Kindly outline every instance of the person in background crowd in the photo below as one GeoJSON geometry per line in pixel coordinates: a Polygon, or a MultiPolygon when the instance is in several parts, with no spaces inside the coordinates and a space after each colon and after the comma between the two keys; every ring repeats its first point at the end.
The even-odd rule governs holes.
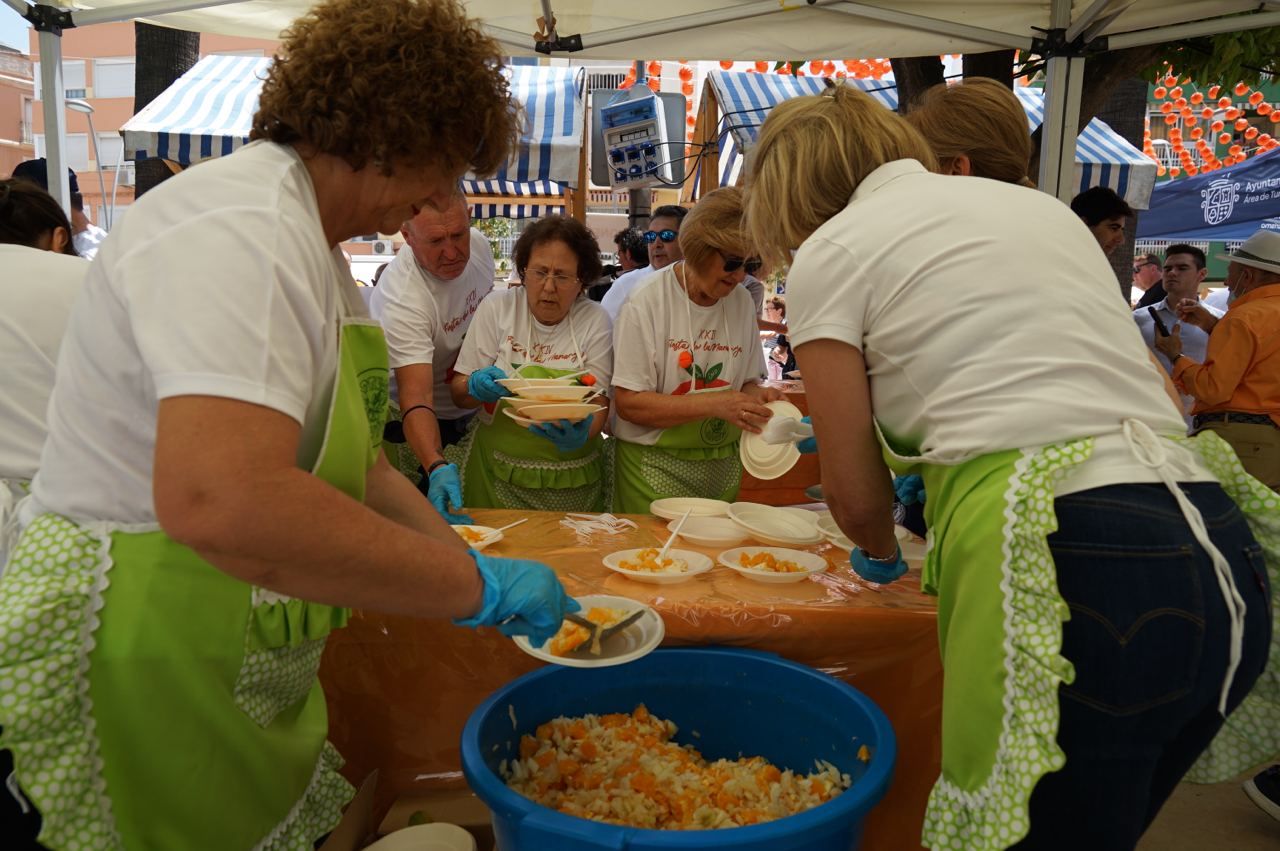
{"type": "MultiPolygon", "coordinates": [[[[91,222],[84,211],[84,203],[75,172],[68,168],[73,244],[78,255],[87,260],[91,260],[96,254],[98,246],[107,235],[106,231],[98,227],[91,222]]],[[[22,162],[14,169],[13,177],[27,179],[35,183],[48,192],[47,174],[47,160],[42,158],[22,162]]]]}
{"type": "Polygon", "coordinates": [[[759,432],[772,413],[764,404],[782,398],[781,390],[761,385],[765,370],[751,297],[741,285],[744,274],[759,268],[741,226],[741,190],[729,186],[704,195],[685,220],[679,238],[682,259],[666,266],[627,300],[614,326],[614,403],[616,407],[614,495],[613,511],[645,514],[654,498],[692,496],[731,500],[737,496],[742,472],[738,446],[741,430],[759,432]]]}
{"type": "MultiPolygon", "coordinates": [[[[1163,265],[1159,257],[1153,254],[1149,254],[1135,258],[1132,268],[1133,274],[1131,289],[1131,303],[1136,308],[1139,304],[1152,289],[1156,288],[1158,295],[1153,297],[1153,303],[1158,303],[1165,298],[1162,285],[1163,265]]],[[[1143,303],[1142,307],[1149,306],[1143,303]]]]}
{"type": "MultiPolygon", "coordinates": [[[[1105,255],[1109,256],[1123,244],[1126,220],[1134,217],[1135,213],[1128,203],[1113,190],[1103,186],[1095,186],[1075,196],[1070,203],[1070,208],[1087,226],[1105,255]]],[[[1139,301],[1139,306],[1145,306],[1139,301]]]]}
{"type": "Polygon", "coordinates": [[[617,321],[621,308],[629,296],[640,283],[655,273],[682,259],[682,254],[678,238],[682,221],[688,212],[687,208],[677,205],[662,205],[653,212],[648,229],[642,234],[647,246],[649,265],[632,271],[617,278],[601,302],[613,322],[617,321]]]}
{"type": "Polygon", "coordinates": [[[379,265],[372,278],[371,286],[377,287],[384,272],[391,263],[387,262],[379,265]]]}
{"type": "Polygon", "coordinates": [[[937,158],[942,174],[979,177],[1028,186],[1034,185],[1027,175],[1032,149],[1026,113],[1017,97],[1008,86],[987,78],[971,78],[952,84],[942,83],[929,88],[904,116],[926,139],[937,158]]]}
{"type": "Polygon", "coordinates": [[[504,414],[506,410],[520,411],[504,399],[512,393],[498,381],[507,377],[556,378],[585,372],[578,382],[608,389],[613,369],[612,328],[604,309],[584,296],[585,284],[599,277],[600,264],[596,238],[586,226],[569,217],[551,216],[536,221],[522,232],[514,251],[515,267],[525,284],[491,295],[482,302],[459,356],[452,382],[454,402],[465,409],[481,408],[465,438],[445,453],[462,471],[464,501],[469,506],[564,511],[603,511],[608,499],[603,429],[608,417],[608,402],[604,396],[593,399],[605,409],[578,420],[524,426],[504,414]]]}
{"type": "MultiPolygon", "coordinates": [[[[1175,327],[1180,321],[1176,306],[1184,299],[1197,299],[1199,288],[1207,272],[1205,255],[1199,248],[1184,244],[1175,244],[1168,247],[1163,265],[1165,298],[1158,305],[1137,308],[1133,313],[1134,319],[1148,347],[1157,352],[1154,339],[1161,334],[1150,312],[1154,310],[1164,324],[1166,331],[1175,327]]],[[[1204,361],[1209,334],[1193,325],[1183,327],[1182,338],[1185,354],[1197,361],[1204,361]]],[[[1182,409],[1189,428],[1191,424],[1190,410],[1194,401],[1192,397],[1184,395],[1182,409]]],[[[1159,355],[1161,364],[1172,377],[1173,365],[1163,355],[1159,355]]],[[[1222,315],[1218,311],[1206,308],[1216,317],[1222,315]]]]}
{"type": "Polygon", "coordinates": [[[342,759],[328,742],[325,699],[316,676],[326,637],[355,609],[454,620],[459,626],[491,626],[541,645],[577,607],[545,565],[472,552],[380,451],[389,373],[381,329],[366,314],[337,246],[356,235],[393,230],[426,207],[446,207],[463,173],[491,174],[505,162],[521,128],[496,43],[452,0],[328,0],[291,22],[263,83],[248,145],[169,179],[137,200],[90,267],[63,341],[40,468],[17,512],[19,532],[0,580],[0,743],[14,753],[16,786],[42,818],[39,837],[4,835],[4,847],[171,849],[310,849],[335,826],[354,789],[339,773],[342,759]]]}
{"type": "Polygon", "coordinates": [[[784,296],[772,296],[767,299],[763,306],[762,313],[763,317],[758,323],[759,329],[763,332],[772,332],[776,335],[785,333],[787,329],[785,320],[786,314],[786,304],[784,296]]]}
{"type": "Polygon", "coordinates": [[[472,412],[455,404],[450,388],[455,362],[478,305],[493,289],[495,264],[487,237],[470,225],[468,200],[458,191],[444,210],[424,208],[400,228],[405,241],[370,299],[370,310],[386,332],[391,367],[394,371],[388,439],[392,443],[393,463],[423,491],[441,514],[452,523],[468,523],[470,518],[461,513],[462,493],[458,468],[444,459],[443,448],[457,443],[465,433],[472,412]]]}
{"type": "Polygon", "coordinates": [[[783,355],[782,360],[774,360],[773,353],[778,345],[785,340],[784,335],[787,329],[785,321],[786,309],[784,296],[771,296],[765,303],[763,310],[763,318],[756,323],[761,332],[766,359],[767,374],[770,380],[778,380],[784,377],[783,368],[788,359],[792,360],[789,345],[783,355]]]}
{"type": "MultiPolygon", "coordinates": [[[[939,596],[938,630],[945,662],[941,773],[926,811],[923,842],[934,849],[1132,849],[1176,784],[1257,681],[1267,661],[1271,623],[1261,544],[1274,572],[1280,565],[1280,501],[1250,478],[1220,440],[1186,440],[1179,412],[1129,316],[1097,306],[1115,295],[1115,275],[1073,215],[1052,196],[995,181],[939,177],[933,153],[919,132],[864,92],[842,85],[824,95],[792,98],[771,110],[750,161],[746,223],[755,246],[777,262],[790,257],[787,322],[806,384],[822,469],[823,492],[841,529],[855,542],[850,565],[868,583],[892,582],[906,572],[892,522],[889,464],[924,475],[931,540],[921,585],[939,596]],[[1051,321],[1027,322],[1047,302],[1055,304],[1051,321]]],[[[1249,742],[1233,759],[1251,759],[1275,744],[1280,706],[1265,692],[1241,714],[1232,739],[1249,742]]]]}
{"type": "Polygon", "coordinates": [[[1280,490],[1280,233],[1259,230],[1234,253],[1220,256],[1229,262],[1226,284],[1234,296],[1229,310],[1218,319],[1190,296],[1179,303],[1179,313],[1185,323],[1193,323],[1209,333],[1207,349],[1202,363],[1188,356],[1180,325],[1174,325],[1169,336],[1156,339],[1155,346],[1172,364],[1172,377],[1180,390],[1194,397],[1193,420],[1195,432],[1214,431],[1233,447],[1246,471],[1273,490],[1280,490]]]}
{"type": "MultiPolygon", "coordinates": [[[[36,469],[47,432],[46,417],[49,397],[52,392],[57,355],[73,303],[89,265],[72,248],[71,224],[53,197],[30,181],[9,179],[0,181],[0,267],[5,271],[0,277],[0,363],[4,364],[4,379],[0,383],[0,514],[0,529],[14,501],[24,495],[36,469]]],[[[5,553],[0,546],[0,570],[5,553]]]]}
{"type": "Polygon", "coordinates": [[[649,250],[643,234],[638,228],[627,228],[617,232],[614,236],[614,240],[619,266],[622,274],[643,268],[649,264],[649,250]]]}

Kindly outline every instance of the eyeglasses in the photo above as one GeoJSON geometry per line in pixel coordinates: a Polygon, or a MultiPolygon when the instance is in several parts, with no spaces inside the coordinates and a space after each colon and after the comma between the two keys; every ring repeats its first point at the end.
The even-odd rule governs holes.
{"type": "Polygon", "coordinates": [[[1136,264],[1131,268],[1134,273],[1140,272],[1144,267],[1149,266],[1158,266],[1159,264],[1148,261],[1147,262],[1136,264]]]}
{"type": "Polygon", "coordinates": [[[723,268],[724,272],[729,273],[736,271],[740,268],[743,268],[747,274],[753,275],[760,270],[763,265],[763,261],[757,258],[743,258],[721,254],[723,261],[723,268]]]}
{"type": "Polygon", "coordinates": [[[643,236],[646,243],[651,244],[660,239],[665,243],[670,243],[676,240],[678,235],[677,231],[669,229],[665,229],[657,232],[651,230],[644,233],[643,236]]]}
{"type": "Polygon", "coordinates": [[[542,285],[549,281],[556,287],[562,287],[572,284],[578,283],[578,277],[569,275],[554,273],[548,269],[527,269],[525,275],[529,282],[535,285],[542,285]]]}

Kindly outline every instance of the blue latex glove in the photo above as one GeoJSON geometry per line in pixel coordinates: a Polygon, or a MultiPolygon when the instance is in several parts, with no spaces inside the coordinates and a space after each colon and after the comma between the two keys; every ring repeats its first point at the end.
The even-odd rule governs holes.
{"type": "Polygon", "coordinates": [[[436,467],[429,475],[428,498],[431,503],[450,525],[472,524],[471,518],[464,514],[450,512],[449,503],[460,509],[463,505],[462,490],[457,466],[451,463],[436,467]]]}
{"type": "Polygon", "coordinates": [[[583,447],[588,440],[593,418],[590,416],[576,423],[572,423],[566,419],[561,419],[558,424],[547,422],[527,427],[529,431],[552,442],[561,453],[573,452],[583,447]]]}
{"type": "Polygon", "coordinates": [[[506,373],[500,368],[496,366],[489,366],[470,373],[467,383],[467,392],[474,398],[483,403],[494,403],[503,397],[512,395],[506,388],[496,382],[507,377],[506,373]]]}
{"type": "Polygon", "coordinates": [[[896,476],[893,483],[895,495],[898,501],[905,506],[917,503],[924,504],[927,496],[924,487],[922,477],[918,475],[896,476]]]}
{"type": "MultiPolygon", "coordinates": [[[[796,442],[796,446],[800,453],[805,454],[812,454],[818,451],[816,436],[805,438],[796,442]]],[[[811,425],[811,419],[808,415],[801,419],[802,423],[811,425]]]]}
{"type": "Polygon", "coordinates": [[[559,630],[565,614],[580,611],[581,605],[566,594],[555,574],[549,567],[535,561],[484,556],[469,550],[484,581],[483,602],[480,611],[472,617],[453,620],[456,625],[469,627],[495,626],[506,636],[526,635],[533,646],[540,647],[559,630]]]}
{"type": "Polygon", "coordinates": [[[855,573],[864,580],[880,584],[887,584],[896,580],[905,574],[909,570],[898,545],[893,559],[883,561],[870,559],[860,548],[854,548],[850,554],[850,564],[855,573]]]}

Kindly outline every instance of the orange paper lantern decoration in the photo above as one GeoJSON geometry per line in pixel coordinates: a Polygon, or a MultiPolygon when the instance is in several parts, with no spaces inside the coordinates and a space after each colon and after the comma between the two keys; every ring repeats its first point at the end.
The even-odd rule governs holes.
{"type": "Polygon", "coordinates": [[[781,74],[791,74],[791,68],[790,63],[783,63],[776,68],[776,73],[781,74]]]}
{"type": "Polygon", "coordinates": [[[1165,123],[1168,125],[1174,125],[1178,122],[1179,118],[1178,116],[1171,114],[1165,116],[1165,123]]]}
{"type": "Polygon", "coordinates": [[[1188,107],[1188,101],[1184,98],[1180,97],[1173,101],[1175,108],[1180,109],[1184,109],[1188,107]]]}
{"type": "Polygon", "coordinates": [[[1174,98],[1178,98],[1182,97],[1183,91],[1179,85],[1169,90],[1169,97],[1174,98]]]}
{"type": "Polygon", "coordinates": [[[695,108],[693,98],[686,99],[686,113],[692,113],[695,108]]]}
{"type": "Polygon", "coordinates": [[[1241,118],[1234,122],[1234,128],[1238,131],[1242,131],[1248,128],[1249,124],[1248,120],[1244,118],[1241,118]]]}
{"type": "Polygon", "coordinates": [[[1164,176],[1166,173],[1166,168],[1162,165],[1158,165],[1157,172],[1157,176],[1164,176]]]}
{"type": "Polygon", "coordinates": [[[1228,149],[1229,154],[1232,156],[1239,156],[1242,151],[1242,146],[1238,144],[1232,144],[1228,149]]]}
{"type": "Polygon", "coordinates": [[[1210,87],[1207,93],[1207,97],[1210,99],[1217,98],[1220,90],[1220,85],[1214,85],[1210,87]]]}
{"type": "Polygon", "coordinates": [[[1204,95],[1199,92],[1193,92],[1190,97],[1190,103],[1194,105],[1198,105],[1204,102],[1204,95]]]}
{"type": "Polygon", "coordinates": [[[1263,116],[1270,114],[1273,110],[1272,104],[1267,103],[1262,103],[1257,106],[1256,113],[1263,116]]]}
{"type": "Polygon", "coordinates": [[[694,75],[693,69],[686,65],[681,67],[678,72],[679,78],[683,81],[691,81],[694,75]]]}
{"type": "Polygon", "coordinates": [[[1196,125],[1199,123],[1200,119],[1193,114],[1183,114],[1184,126],[1191,127],[1196,125]]]}
{"type": "Polygon", "coordinates": [[[662,63],[656,60],[652,60],[647,64],[646,69],[649,76],[656,77],[660,76],[662,72],[662,63]]]}
{"type": "Polygon", "coordinates": [[[731,70],[734,64],[732,60],[720,60],[719,64],[722,70],[731,70]]]}
{"type": "Polygon", "coordinates": [[[1198,121],[1190,107],[1184,107],[1179,113],[1186,123],[1193,123],[1198,121]]]}
{"type": "Polygon", "coordinates": [[[694,87],[692,82],[687,81],[682,83],[681,90],[682,94],[687,98],[691,98],[694,92],[694,87]]]}
{"type": "Polygon", "coordinates": [[[1231,106],[1232,102],[1230,98],[1224,96],[1217,101],[1219,109],[1225,109],[1231,106]]]}
{"type": "Polygon", "coordinates": [[[1196,176],[1199,172],[1198,168],[1194,164],[1190,164],[1186,166],[1186,171],[1187,175],[1192,177],[1196,176]]]}
{"type": "Polygon", "coordinates": [[[1224,116],[1227,121],[1233,121],[1240,117],[1242,113],[1239,109],[1233,108],[1226,109],[1224,116]]]}
{"type": "Polygon", "coordinates": [[[1255,138],[1259,135],[1258,129],[1254,127],[1249,127],[1244,133],[1244,138],[1251,140],[1255,138]]]}
{"type": "Polygon", "coordinates": [[[1262,92],[1255,91],[1249,96],[1248,100],[1250,104],[1256,107],[1258,105],[1264,100],[1264,96],[1262,92]]]}
{"type": "Polygon", "coordinates": [[[1190,133],[1192,139],[1202,139],[1203,135],[1203,129],[1199,127],[1194,127],[1190,133]]]}
{"type": "Polygon", "coordinates": [[[1168,95],[1168,91],[1165,87],[1161,86],[1157,86],[1153,91],[1153,96],[1157,99],[1163,99],[1168,95]]]}
{"type": "Polygon", "coordinates": [[[1228,144],[1231,142],[1232,138],[1231,134],[1227,133],[1222,133],[1218,138],[1218,142],[1221,144],[1228,144]]]}
{"type": "Polygon", "coordinates": [[[822,61],[818,60],[814,60],[809,63],[809,69],[812,74],[817,75],[821,74],[823,71],[824,65],[822,61]]]}
{"type": "Polygon", "coordinates": [[[754,66],[755,70],[762,73],[767,71],[769,68],[769,63],[765,61],[755,61],[754,66]]]}
{"type": "Polygon", "coordinates": [[[1201,112],[1201,116],[1205,119],[1209,119],[1213,117],[1214,113],[1213,109],[1209,107],[1205,107],[1201,112]]]}
{"type": "Polygon", "coordinates": [[[660,91],[660,80],[657,76],[652,76],[646,79],[646,83],[649,89],[656,93],[660,91]]]}
{"type": "Polygon", "coordinates": [[[1174,177],[1180,176],[1181,172],[1180,168],[1176,166],[1169,168],[1169,176],[1174,177]]]}
{"type": "Polygon", "coordinates": [[[1273,123],[1280,123],[1280,110],[1272,110],[1269,115],[1269,120],[1273,123]]]}
{"type": "Polygon", "coordinates": [[[1249,90],[1249,86],[1243,82],[1238,82],[1234,88],[1234,93],[1238,96],[1244,96],[1249,90]]]}
{"type": "Polygon", "coordinates": [[[1163,81],[1164,85],[1169,87],[1173,86],[1177,84],[1177,78],[1171,75],[1165,77],[1163,81]]]}
{"type": "Polygon", "coordinates": [[[693,128],[696,124],[696,117],[692,115],[688,115],[686,118],[686,123],[689,128],[693,128]]]}
{"type": "Polygon", "coordinates": [[[828,60],[823,65],[823,73],[827,76],[833,75],[836,71],[836,67],[833,61],[828,60]]]}
{"type": "Polygon", "coordinates": [[[1225,125],[1222,120],[1216,120],[1210,125],[1212,132],[1220,132],[1224,129],[1225,125]]]}
{"type": "Polygon", "coordinates": [[[1175,106],[1170,102],[1166,102],[1160,105],[1160,111],[1166,115],[1172,112],[1175,106]]]}
{"type": "Polygon", "coordinates": [[[837,70],[835,73],[835,77],[838,79],[844,79],[848,76],[844,70],[837,70]]]}

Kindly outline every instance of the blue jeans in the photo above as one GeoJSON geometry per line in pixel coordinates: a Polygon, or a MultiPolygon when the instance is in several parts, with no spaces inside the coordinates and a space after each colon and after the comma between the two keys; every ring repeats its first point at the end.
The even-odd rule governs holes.
{"type": "MultiPolygon", "coordinates": [[[[1015,849],[1087,849],[1091,851],[1131,851],[1178,783],[1223,724],[1217,706],[1228,663],[1230,622],[1210,560],[1194,538],[1172,495],[1160,484],[1129,484],[1098,488],[1058,498],[1054,504],[1060,528],[1048,539],[1055,561],[1059,589],[1072,614],[1064,629],[1063,655],[1075,665],[1076,681],[1059,689],[1061,721],[1057,740],[1068,758],[1063,770],[1044,776],[1030,801],[1031,832],[1015,849]]],[[[1241,702],[1264,669],[1270,636],[1270,596],[1262,554],[1241,512],[1216,483],[1191,483],[1180,486],[1203,516],[1213,542],[1227,558],[1247,610],[1242,659],[1229,694],[1228,712],[1241,702]]]]}

